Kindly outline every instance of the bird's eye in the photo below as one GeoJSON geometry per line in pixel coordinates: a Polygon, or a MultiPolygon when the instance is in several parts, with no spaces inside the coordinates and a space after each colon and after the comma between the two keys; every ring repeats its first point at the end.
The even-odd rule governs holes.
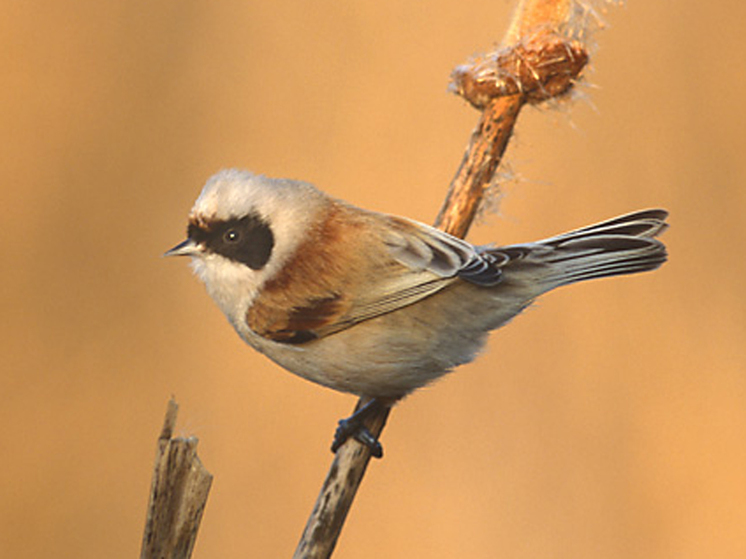
{"type": "Polygon", "coordinates": [[[229,244],[233,244],[237,243],[240,239],[240,234],[238,230],[234,229],[229,229],[224,232],[223,236],[223,240],[229,244]]]}

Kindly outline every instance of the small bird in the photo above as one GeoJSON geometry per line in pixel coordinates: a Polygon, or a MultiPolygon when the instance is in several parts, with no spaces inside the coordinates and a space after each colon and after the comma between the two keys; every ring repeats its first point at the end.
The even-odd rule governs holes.
{"type": "Polygon", "coordinates": [[[656,209],[643,210],[537,242],[504,246],[476,246],[429,226],[409,219],[365,210],[329,196],[307,182],[272,178],[240,170],[223,170],[209,179],[190,212],[186,240],[167,252],[165,256],[191,256],[193,271],[243,340],[288,371],[326,387],[368,398],[370,403],[340,424],[332,449],[336,450],[350,435],[367,444],[375,457],[382,454],[380,443],[365,429],[362,419],[378,406],[391,406],[406,395],[475,358],[484,345],[489,332],[504,325],[544,293],[558,287],[590,279],[648,271],[658,268],[667,258],[665,246],[654,237],[666,230],[666,210],[656,209]]]}

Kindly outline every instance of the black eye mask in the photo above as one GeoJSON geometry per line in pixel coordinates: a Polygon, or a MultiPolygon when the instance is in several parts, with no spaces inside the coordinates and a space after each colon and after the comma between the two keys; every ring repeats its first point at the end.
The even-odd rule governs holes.
{"type": "Polygon", "coordinates": [[[274,236],[269,225],[257,215],[251,214],[242,218],[234,218],[227,220],[210,222],[206,225],[199,225],[191,222],[188,227],[188,238],[198,244],[203,244],[211,252],[219,254],[231,260],[245,264],[253,270],[261,270],[269,260],[274,244],[274,236]]]}

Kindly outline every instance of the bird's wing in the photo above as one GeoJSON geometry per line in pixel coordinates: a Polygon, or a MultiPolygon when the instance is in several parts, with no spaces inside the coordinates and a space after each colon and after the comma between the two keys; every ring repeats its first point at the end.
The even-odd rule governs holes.
{"type": "Polygon", "coordinates": [[[414,221],[391,217],[389,221],[391,225],[387,230],[385,241],[389,247],[392,256],[399,262],[412,270],[426,270],[439,276],[451,278],[455,276],[475,284],[485,286],[495,285],[500,282],[501,267],[508,259],[500,256],[494,256],[476,248],[467,242],[442,231],[414,221]]]}
{"type": "Polygon", "coordinates": [[[478,253],[470,244],[432,228],[406,219],[363,212],[354,208],[342,207],[336,211],[355,212],[343,219],[330,219],[311,236],[284,267],[284,272],[279,278],[266,284],[248,311],[248,324],[257,334],[279,342],[299,344],[323,337],[348,328],[356,324],[410,305],[441,290],[461,278],[480,285],[493,285],[499,282],[500,272],[494,257],[478,253]],[[333,241],[341,238],[345,239],[343,243],[333,241]]]}

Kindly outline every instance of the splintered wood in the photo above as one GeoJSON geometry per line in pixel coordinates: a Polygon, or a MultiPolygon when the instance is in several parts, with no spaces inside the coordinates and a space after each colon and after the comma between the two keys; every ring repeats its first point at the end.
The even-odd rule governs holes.
{"type": "Polygon", "coordinates": [[[204,467],[198,457],[196,450],[198,439],[194,437],[184,438],[173,438],[178,406],[174,400],[170,400],[163,427],[159,437],[141,553],[141,559],[188,559],[191,555],[213,477],[204,467]]]}

